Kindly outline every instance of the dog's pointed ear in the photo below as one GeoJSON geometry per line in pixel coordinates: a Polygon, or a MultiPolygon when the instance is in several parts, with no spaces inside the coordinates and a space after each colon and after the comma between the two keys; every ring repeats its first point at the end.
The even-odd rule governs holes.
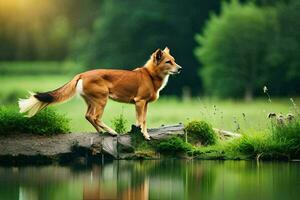
{"type": "Polygon", "coordinates": [[[162,61],[163,55],[163,51],[161,49],[157,49],[154,53],[154,61],[158,64],[162,61]]]}
{"type": "Polygon", "coordinates": [[[166,46],[164,50],[163,51],[167,53],[170,53],[170,49],[166,46]]]}

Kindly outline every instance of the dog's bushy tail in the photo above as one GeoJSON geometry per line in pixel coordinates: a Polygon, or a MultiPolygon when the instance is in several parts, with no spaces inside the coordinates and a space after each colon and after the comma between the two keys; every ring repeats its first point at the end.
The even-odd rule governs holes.
{"type": "Polygon", "coordinates": [[[76,92],[76,87],[77,83],[81,76],[77,75],[71,81],[59,88],[55,90],[47,92],[39,93],[40,92],[36,93],[29,92],[30,94],[29,98],[25,99],[19,99],[18,103],[19,105],[20,113],[26,113],[27,111],[27,117],[31,117],[44,108],[50,105],[57,103],[63,102],[73,97],[76,92]]]}

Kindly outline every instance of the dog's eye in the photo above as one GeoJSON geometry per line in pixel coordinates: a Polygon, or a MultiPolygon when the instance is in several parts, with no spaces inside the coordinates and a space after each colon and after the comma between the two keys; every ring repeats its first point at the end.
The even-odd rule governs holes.
{"type": "Polygon", "coordinates": [[[165,63],[172,64],[170,60],[165,63]]]}

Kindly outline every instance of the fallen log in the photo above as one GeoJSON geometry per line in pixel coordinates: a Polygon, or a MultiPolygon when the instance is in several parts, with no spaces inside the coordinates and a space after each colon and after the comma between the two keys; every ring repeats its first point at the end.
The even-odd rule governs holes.
{"type": "Polygon", "coordinates": [[[220,137],[227,138],[225,137],[229,138],[227,137],[234,137],[232,138],[237,137],[238,137],[242,136],[240,134],[228,131],[217,128],[213,128],[214,131],[220,135],[220,137]]]}
{"type": "MultiPolygon", "coordinates": [[[[20,163],[51,162],[56,161],[60,163],[76,160],[83,161],[81,160],[92,159],[96,161],[103,161],[103,159],[124,159],[135,158],[135,150],[132,141],[132,134],[141,134],[137,127],[133,126],[130,134],[121,135],[114,137],[106,134],[90,133],[80,133],[62,134],[50,136],[44,136],[29,134],[18,134],[14,135],[0,136],[0,163],[20,163]]],[[[184,127],[181,123],[176,125],[164,126],[157,128],[149,129],[149,134],[153,140],[160,140],[169,138],[173,136],[180,136],[184,135],[184,127]]],[[[217,132],[227,137],[237,137],[238,134],[233,133],[216,129],[217,132]]]]}

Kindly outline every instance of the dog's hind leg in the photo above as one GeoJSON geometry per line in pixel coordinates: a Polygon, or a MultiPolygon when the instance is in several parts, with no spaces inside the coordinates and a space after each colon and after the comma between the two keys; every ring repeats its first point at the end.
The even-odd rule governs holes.
{"type": "Polygon", "coordinates": [[[116,131],[115,131],[104,123],[101,120],[108,98],[108,96],[104,94],[97,97],[84,97],[84,98],[89,106],[90,108],[88,113],[87,114],[87,120],[95,127],[98,132],[99,128],[103,129],[104,130],[112,135],[117,135],[116,131]]]}
{"type": "Polygon", "coordinates": [[[99,127],[95,122],[93,115],[95,109],[90,103],[86,101],[88,105],[88,107],[85,117],[93,126],[97,131],[99,133],[101,133],[102,132],[99,127]]]}
{"type": "Polygon", "coordinates": [[[102,104],[98,104],[95,111],[95,118],[94,120],[95,124],[112,135],[114,136],[117,135],[117,132],[108,126],[101,120],[104,110],[104,109],[106,102],[105,102],[104,106],[102,102],[102,104]]]}

